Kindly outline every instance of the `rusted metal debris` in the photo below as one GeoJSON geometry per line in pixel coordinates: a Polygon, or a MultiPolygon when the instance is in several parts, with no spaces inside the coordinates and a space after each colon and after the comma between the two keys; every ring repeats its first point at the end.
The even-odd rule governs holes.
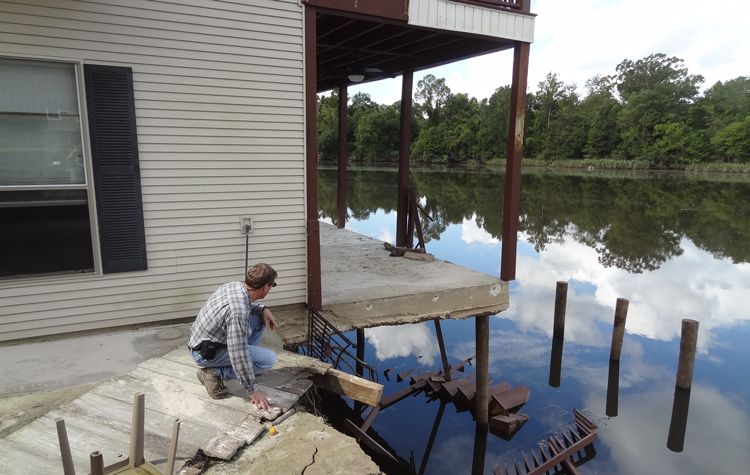
{"type": "Polygon", "coordinates": [[[552,436],[539,442],[538,453],[532,450],[531,455],[524,455],[522,465],[520,461],[514,462],[512,466],[497,466],[494,470],[494,475],[540,475],[546,473],[556,473],[563,470],[572,475],[581,475],[577,468],[593,458],[596,454],[592,444],[598,437],[596,430],[598,429],[597,425],[574,407],[575,427],[569,427],[563,430],[560,435],[552,436]]]}

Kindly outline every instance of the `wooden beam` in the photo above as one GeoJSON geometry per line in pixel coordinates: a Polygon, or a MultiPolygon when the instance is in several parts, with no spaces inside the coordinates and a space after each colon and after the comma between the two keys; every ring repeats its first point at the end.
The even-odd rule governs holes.
{"type": "Polygon", "coordinates": [[[517,236],[519,216],[521,169],[525,112],[526,106],[526,95],[529,61],[530,43],[516,42],[514,49],[514,58],[511,94],[510,117],[507,146],[507,152],[506,175],[503,208],[503,223],[501,269],[501,279],[508,282],[515,280],[517,236]]]}
{"type": "Polygon", "coordinates": [[[306,6],[313,6],[374,16],[399,20],[408,21],[408,0],[302,0],[306,6]]]}
{"type": "Polygon", "coordinates": [[[383,385],[331,368],[324,375],[312,375],[312,380],[315,385],[344,396],[374,407],[379,404],[382,397],[383,385]]]}

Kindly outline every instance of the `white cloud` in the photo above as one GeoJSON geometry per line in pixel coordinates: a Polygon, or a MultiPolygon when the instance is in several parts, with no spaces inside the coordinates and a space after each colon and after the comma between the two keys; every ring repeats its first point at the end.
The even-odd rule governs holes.
{"type": "Polygon", "coordinates": [[[420,324],[385,327],[369,328],[365,332],[368,342],[376,348],[376,358],[381,361],[396,357],[404,357],[412,354],[418,357],[421,364],[425,366],[433,366],[439,353],[439,349],[436,337],[426,322],[420,324]]]}
{"type": "Polygon", "coordinates": [[[476,222],[477,217],[475,213],[471,219],[464,219],[462,224],[461,239],[468,244],[475,242],[479,242],[487,244],[495,245],[500,241],[478,226],[476,222]]]}
{"type": "Polygon", "coordinates": [[[594,294],[577,295],[570,289],[568,295],[565,340],[595,346],[609,345],[611,336],[603,334],[593,323],[597,320],[612,325],[616,299],[622,297],[630,300],[626,328],[627,332],[644,336],[648,338],[668,341],[679,337],[682,319],[688,318],[700,321],[698,350],[705,355],[713,344],[714,329],[725,328],[750,320],[746,305],[747,290],[750,286],[750,264],[734,264],[728,259],[717,259],[685,238],[681,243],[684,254],[665,263],[656,271],[633,274],[615,267],[605,268],[599,262],[596,250],[568,238],[564,244],[552,243],[536,259],[522,255],[518,256],[517,279],[521,286],[511,295],[511,308],[500,315],[517,321],[520,329],[539,328],[551,336],[555,288],[555,282],[574,280],[592,283],[596,288],[594,294]],[[704,276],[712,276],[708,281],[704,276]]]}
{"type": "Polygon", "coordinates": [[[392,243],[396,242],[395,241],[395,235],[389,230],[384,228],[380,228],[377,234],[373,236],[376,239],[387,242],[392,243]]]}
{"type": "MultiPolygon", "coordinates": [[[[691,393],[683,453],[674,453],[666,448],[672,411],[674,388],[669,385],[658,385],[654,391],[621,394],[619,401],[619,416],[599,426],[599,443],[611,446],[612,466],[617,468],[617,473],[627,474],[644,473],[662,474],[683,473],[716,473],[720,466],[721,473],[746,473],[750,462],[750,453],[747,449],[750,445],[750,420],[745,403],[734,400],[714,388],[694,384],[691,393]]],[[[604,413],[604,400],[599,393],[590,393],[586,399],[586,406],[598,413],[604,413]]]]}
{"type": "MultiPolygon", "coordinates": [[[[715,5],[708,5],[702,0],[663,0],[649,2],[647,9],[641,0],[604,1],[600,0],[580,0],[573,5],[559,0],[539,0],[532,5],[532,12],[537,14],[535,25],[535,41],[531,49],[528,83],[529,92],[534,92],[548,72],[555,72],[565,84],[577,83],[582,93],[586,80],[597,74],[608,75],[616,73],[615,67],[625,59],[638,60],[656,52],[683,59],[690,73],[705,76],[705,88],[719,82],[750,74],[750,3],[746,0],[726,0],[715,5]]],[[[414,85],[428,72],[445,78],[453,93],[466,93],[479,99],[488,97],[499,87],[511,84],[513,51],[502,51],[415,74],[414,85]],[[467,70],[466,75],[458,70],[467,70]]],[[[401,77],[350,88],[353,94],[358,90],[371,93],[376,102],[390,104],[401,99],[401,77]]]]}

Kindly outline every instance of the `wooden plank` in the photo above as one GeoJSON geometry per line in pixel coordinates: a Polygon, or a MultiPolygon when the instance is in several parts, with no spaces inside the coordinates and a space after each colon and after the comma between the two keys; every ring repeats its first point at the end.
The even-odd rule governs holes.
{"type": "MultiPolygon", "coordinates": [[[[464,386],[460,386],[454,396],[454,400],[464,405],[472,408],[475,406],[476,396],[476,382],[464,386]]],[[[510,383],[504,382],[488,388],[488,397],[506,390],[510,387],[510,383]]],[[[488,385],[492,384],[494,378],[488,378],[488,385]]]]}
{"type": "Polygon", "coordinates": [[[304,395],[310,388],[313,384],[311,380],[305,379],[294,379],[294,380],[279,386],[276,388],[282,391],[294,394],[298,396],[304,395]]]}
{"type": "MultiPolygon", "coordinates": [[[[174,362],[168,359],[158,358],[159,359],[148,360],[137,367],[131,374],[141,371],[143,376],[148,378],[157,379],[161,376],[167,376],[202,387],[204,386],[197,379],[197,368],[188,366],[174,362]]],[[[261,384],[255,384],[258,388],[269,400],[272,406],[278,406],[283,413],[290,408],[298,399],[297,395],[278,390],[261,384]]],[[[238,380],[224,381],[230,394],[249,400],[250,398],[238,380]]],[[[253,405],[251,412],[256,411],[253,405]]],[[[242,409],[247,410],[249,405],[242,409]]],[[[227,402],[234,398],[228,398],[227,402]]]]}
{"type": "Polygon", "coordinates": [[[221,434],[211,440],[203,450],[205,454],[211,457],[227,460],[231,458],[241,446],[250,444],[256,439],[265,431],[265,427],[252,417],[248,417],[238,427],[226,433],[221,434]]]}
{"type": "Polygon", "coordinates": [[[427,253],[419,253],[408,251],[406,251],[403,257],[408,259],[424,261],[429,262],[434,261],[434,255],[427,253]]]}
{"type": "Polygon", "coordinates": [[[312,374],[312,380],[315,385],[366,404],[372,406],[379,404],[382,396],[383,386],[365,379],[331,368],[324,374],[312,374]]]}
{"type": "Polygon", "coordinates": [[[489,406],[491,413],[498,414],[520,407],[527,402],[530,392],[526,386],[521,386],[492,395],[490,399],[489,406]]]}
{"type": "Polygon", "coordinates": [[[4,475],[29,475],[29,467],[33,467],[39,473],[62,473],[63,466],[59,450],[55,453],[51,452],[41,452],[31,449],[27,446],[13,443],[4,439],[0,439],[0,472],[4,475]]]}
{"type": "MultiPolygon", "coordinates": [[[[129,427],[132,422],[132,412],[133,408],[132,401],[128,403],[90,392],[67,404],[59,407],[56,411],[67,421],[77,417],[84,412],[96,417],[107,418],[113,423],[118,423],[129,427]]],[[[194,454],[198,449],[202,447],[207,439],[205,435],[216,429],[216,425],[208,425],[204,421],[191,418],[183,420],[189,422],[182,425],[179,435],[179,447],[182,451],[194,454]]],[[[171,438],[171,426],[177,416],[161,413],[153,410],[150,406],[150,402],[147,398],[146,405],[146,438],[151,433],[167,438],[171,438]]],[[[232,427],[228,425],[224,428],[228,431],[232,427]]]]}
{"type": "Polygon", "coordinates": [[[92,392],[128,402],[136,392],[143,392],[149,401],[149,406],[160,412],[182,418],[197,414],[211,414],[211,418],[223,417],[226,422],[235,426],[249,414],[270,420],[275,419],[282,411],[280,407],[275,407],[272,400],[272,407],[266,411],[257,411],[250,401],[240,397],[231,397],[219,400],[212,400],[203,387],[194,376],[194,383],[178,378],[155,373],[142,368],[137,368],[129,374],[109,381],[94,388],[92,392]]]}

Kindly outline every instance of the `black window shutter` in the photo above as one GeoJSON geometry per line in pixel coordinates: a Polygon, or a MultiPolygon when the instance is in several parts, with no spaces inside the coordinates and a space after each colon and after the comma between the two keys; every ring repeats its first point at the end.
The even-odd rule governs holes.
{"type": "Polygon", "coordinates": [[[147,263],[143,215],[132,77],[132,68],[95,65],[86,64],[84,68],[88,117],[93,165],[95,191],[103,270],[105,274],[147,269],[147,263]]]}

